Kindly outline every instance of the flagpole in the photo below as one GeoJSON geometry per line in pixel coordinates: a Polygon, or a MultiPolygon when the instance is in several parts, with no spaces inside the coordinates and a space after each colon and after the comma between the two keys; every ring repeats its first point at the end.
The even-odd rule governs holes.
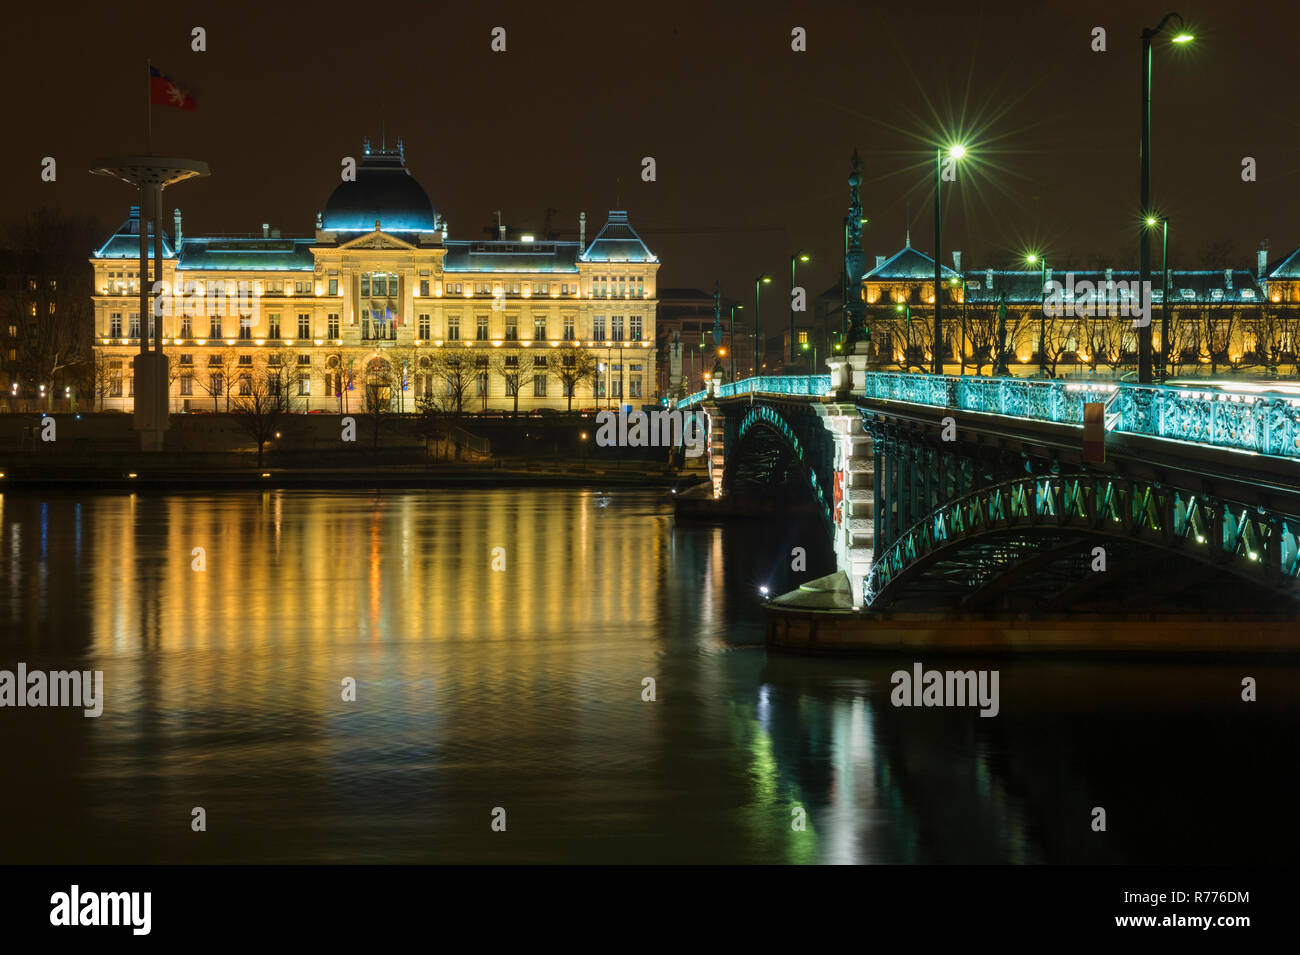
{"type": "Polygon", "coordinates": [[[152,100],[152,76],[151,59],[147,59],[147,117],[148,139],[148,152],[152,155],[152,114],[151,110],[152,100]]]}

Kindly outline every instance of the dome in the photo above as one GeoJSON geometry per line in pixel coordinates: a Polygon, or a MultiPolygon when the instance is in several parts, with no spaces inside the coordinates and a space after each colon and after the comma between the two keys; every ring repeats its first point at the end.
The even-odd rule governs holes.
{"type": "Polygon", "coordinates": [[[330,196],[322,215],[321,229],[332,232],[371,232],[378,220],[385,232],[431,232],[437,230],[437,216],[428,195],[406,168],[400,143],[397,150],[372,152],[368,148],[357,167],[355,180],[341,183],[330,196]]]}

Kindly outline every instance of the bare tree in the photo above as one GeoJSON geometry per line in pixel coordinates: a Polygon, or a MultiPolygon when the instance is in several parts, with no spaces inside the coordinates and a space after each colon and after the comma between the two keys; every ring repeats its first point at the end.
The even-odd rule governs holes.
{"type": "Polygon", "coordinates": [[[247,368],[237,379],[238,393],[231,404],[232,419],[257,445],[258,467],[262,467],[265,445],[276,436],[287,416],[293,413],[293,399],[289,392],[286,369],[283,362],[268,362],[259,368],[247,368]]]}
{"type": "Polygon", "coordinates": [[[528,352],[524,350],[513,350],[504,354],[500,352],[494,354],[490,362],[490,368],[505,380],[507,395],[513,398],[513,411],[518,413],[521,390],[534,380],[536,372],[528,352]]]}
{"type": "Polygon", "coordinates": [[[568,402],[568,411],[572,411],[573,398],[578,385],[588,380],[594,380],[597,372],[597,361],[594,355],[585,348],[576,347],[567,349],[563,352],[557,374],[568,402]]]}
{"type": "Polygon", "coordinates": [[[441,350],[434,359],[432,370],[435,391],[445,410],[458,414],[463,413],[465,400],[478,372],[470,357],[459,351],[441,350]]]}

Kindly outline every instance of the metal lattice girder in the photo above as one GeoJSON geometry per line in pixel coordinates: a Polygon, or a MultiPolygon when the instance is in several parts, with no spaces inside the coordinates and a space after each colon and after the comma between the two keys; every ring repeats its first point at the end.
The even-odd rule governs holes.
{"type": "MultiPolygon", "coordinates": [[[[735,449],[728,449],[728,460],[734,462],[731,467],[738,468],[745,452],[741,450],[746,435],[756,426],[761,426],[779,436],[791,453],[817,502],[817,507],[828,527],[833,520],[832,506],[827,489],[823,488],[814,459],[805,443],[781,411],[766,403],[753,403],[742,417],[737,429],[735,449]]],[[[823,430],[819,420],[813,420],[818,434],[823,430]]]]}
{"type": "Polygon", "coordinates": [[[1298,517],[1198,495],[1181,489],[1101,475],[1077,474],[1046,477],[1026,477],[985,486],[951,501],[906,530],[876,557],[870,573],[864,580],[864,596],[868,605],[889,600],[888,591],[949,550],[984,535],[1021,531],[1026,534],[1064,530],[1085,531],[1089,537],[1129,539],[1176,553],[1253,581],[1294,599],[1300,599],[1300,555],[1297,551],[1298,517]]]}
{"type": "MultiPolygon", "coordinates": [[[[859,400],[886,400],[934,407],[1016,417],[1062,424],[1082,424],[1084,403],[1104,402],[1116,432],[1175,440],[1289,458],[1300,458],[1300,399],[1286,395],[1136,384],[1127,382],[1085,382],[1004,377],[924,375],[868,371],[855,377],[855,393],[859,400]]],[[[725,384],[718,389],[719,398],[763,394],[820,398],[830,391],[830,375],[762,376],[725,384]]],[[[700,392],[678,402],[679,409],[702,403],[708,393],[700,392]]]]}

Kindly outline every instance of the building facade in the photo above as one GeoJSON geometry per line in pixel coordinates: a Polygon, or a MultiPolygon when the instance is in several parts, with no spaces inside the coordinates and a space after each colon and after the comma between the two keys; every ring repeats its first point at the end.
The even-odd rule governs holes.
{"type": "MultiPolygon", "coordinates": [[[[946,373],[1035,375],[1122,375],[1136,366],[1138,345],[1136,321],[1143,312],[1137,270],[1060,267],[961,269],[959,253],[954,253],[954,268],[942,267],[944,362],[946,373]]],[[[1164,327],[1168,327],[1167,377],[1198,376],[1234,371],[1269,374],[1300,374],[1300,254],[1300,249],[1272,262],[1262,250],[1253,269],[1169,269],[1167,283],[1158,267],[1150,273],[1150,321],[1157,364],[1163,349],[1164,327]]],[[[879,257],[860,282],[874,356],[882,366],[904,370],[929,370],[933,353],[934,260],[909,245],[892,255],[879,257]]]]}
{"type": "MultiPolygon", "coordinates": [[[[264,225],[261,237],[186,236],[177,209],[172,235],[163,234],[163,290],[145,324],[149,335],[159,319],[171,370],[172,411],[227,411],[242,401],[271,399],[302,412],[413,411],[429,402],[448,412],[574,410],[652,400],[656,391],[655,346],[658,261],[621,211],[611,211],[603,228],[588,241],[583,218],[578,242],[543,240],[532,236],[484,241],[450,240],[448,226],[407,168],[401,142],[394,150],[365,148],[353,180],[341,183],[327,201],[312,237],[284,237],[264,225]]],[[[139,211],[134,207],[125,222],[94,255],[95,407],[128,411],[133,408],[132,357],[138,353],[141,328],[138,291],[139,211]]]]}

